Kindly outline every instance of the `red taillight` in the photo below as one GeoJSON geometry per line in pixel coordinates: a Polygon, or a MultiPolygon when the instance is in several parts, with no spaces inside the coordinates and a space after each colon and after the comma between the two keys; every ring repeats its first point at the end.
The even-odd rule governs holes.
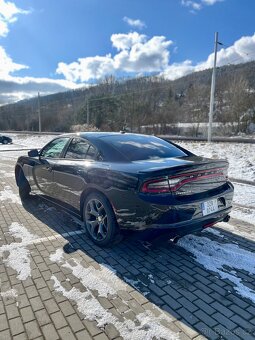
{"type": "Polygon", "coordinates": [[[148,193],[167,193],[171,192],[173,187],[180,181],[180,178],[173,179],[164,177],[156,180],[151,180],[147,181],[142,185],[141,192],[148,193]]]}
{"type": "Polygon", "coordinates": [[[219,177],[220,178],[225,178],[227,181],[227,170],[222,168],[218,169],[215,169],[196,171],[182,174],[174,176],[165,177],[154,180],[149,180],[143,183],[141,188],[141,192],[146,193],[170,193],[170,192],[174,193],[178,191],[181,187],[188,183],[201,180],[219,177]]]}
{"type": "Polygon", "coordinates": [[[164,178],[161,179],[148,181],[143,184],[141,190],[141,192],[146,193],[163,193],[170,192],[169,182],[168,179],[164,178]]]}

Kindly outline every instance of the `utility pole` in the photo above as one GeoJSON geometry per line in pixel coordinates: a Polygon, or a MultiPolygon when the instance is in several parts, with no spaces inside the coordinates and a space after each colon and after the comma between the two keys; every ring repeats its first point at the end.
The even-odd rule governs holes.
{"type": "Polygon", "coordinates": [[[39,123],[38,127],[38,131],[41,132],[41,116],[40,101],[40,94],[38,91],[38,123],[39,123]]]}
{"type": "Polygon", "coordinates": [[[87,125],[89,125],[90,118],[89,113],[89,100],[87,100],[87,125]]]}
{"type": "Polygon", "coordinates": [[[215,32],[214,52],[214,64],[213,68],[211,85],[210,104],[209,116],[208,135],[208,142],[211,142],[212,136],[212,124],[213,120],[214,104],[215,86],[216,65],[217,61],[217,48],[219,43],[218,40],[218,32],[215,32]]]}
{"type": "Polygon", "coordinates": [[[130,127],[132,133],[133,131],[133,126],[134,112],[134,92],[132,92],[132,104],[131,119],[131,126],[130,127]]]}

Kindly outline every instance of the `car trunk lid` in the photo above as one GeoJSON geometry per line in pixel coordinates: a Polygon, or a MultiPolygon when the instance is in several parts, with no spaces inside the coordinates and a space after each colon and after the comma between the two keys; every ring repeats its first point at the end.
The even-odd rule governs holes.
{"type": "Polygon", "coordinates": [[[144,193],[150,193],[154,194],[161,193],[170,193],[178,196],[182,196],[201,193],[217,188],[225,184],[227,181],[228,162],[225,160],[213,160],[195,156],[175,159],[171,159],[166,167],[166,160],[164,166],[158,163],[157,165],[139,171],[142,181],[140,188],[140,191],[144,193]]]}

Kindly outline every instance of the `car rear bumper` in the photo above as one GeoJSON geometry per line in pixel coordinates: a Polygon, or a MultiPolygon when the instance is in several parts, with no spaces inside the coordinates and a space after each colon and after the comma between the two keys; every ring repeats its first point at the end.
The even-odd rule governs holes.
{"type": "Polygon", "coordinates": [[[131,205],[126,204],[124,209],[115,210],[117,221],[122,229],[142,230],[151,229],[171,230],[180,235],[198,231],[225,219],[229,214],[232,207],[233,191],[233,187],[230,183],[225,190],[221,190],[216,193],[208,197],[203,197],[197,200],[188,200],[177,205],[171,205],[172,202],[163,197],[161,202],[149,202],[142,200],[135,200],[135,197],[129,204],[131,205]],[[218,202],[218,211],[207,215],[203,217],[202,206],[203,203],[217,198],[218,202]]]}
{"type": "Polygon", "coordinates": [[[153,224],[147,227],[146,229],[168,230],[172,232],[177,236],[182,236],[187,234],[196,232],[200,231],[217,223],[217,222],[221,222],[229,219],[229,214],[231,210],[232,207],[229,207],[229,208],[219,211],[216,213],[210,215],[204,216],[200,218],[182,222],[170,224],[169,225],[163,224],[153,224]]]}

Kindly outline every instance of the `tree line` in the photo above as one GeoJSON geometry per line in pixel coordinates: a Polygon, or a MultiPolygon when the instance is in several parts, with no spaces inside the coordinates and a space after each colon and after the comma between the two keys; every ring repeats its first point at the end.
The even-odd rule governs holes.
{"type": "MultiPolygon", "coordinates": [[[[41,125],[43,131],[71,131],[73,126],[82,125],[88,123],[101,131],[117,131],[123,129],[140,132],[143,126],[149,126],[155,129],[157,133],[168,133],[170,124],[181,123],[194,123],[194,135],[200,124],[208,121],[208,117],[210,97],[211,69],[206,71],[197,72],[182,78],[172,81],[157,77],[145,77],[121,80],[111,76],[105,78],[99,84],[86,88],[40,97],[40,105],[41,125]]],[[[214,121],[232,126],[232,133],[247,132],[255,123],[255,61],[245,64],[226,66],[217,69],[214,121]]],[[[0,107],[0,130],[19,130],[38,131],[39,114],[38,97],[0,107]]]]}

